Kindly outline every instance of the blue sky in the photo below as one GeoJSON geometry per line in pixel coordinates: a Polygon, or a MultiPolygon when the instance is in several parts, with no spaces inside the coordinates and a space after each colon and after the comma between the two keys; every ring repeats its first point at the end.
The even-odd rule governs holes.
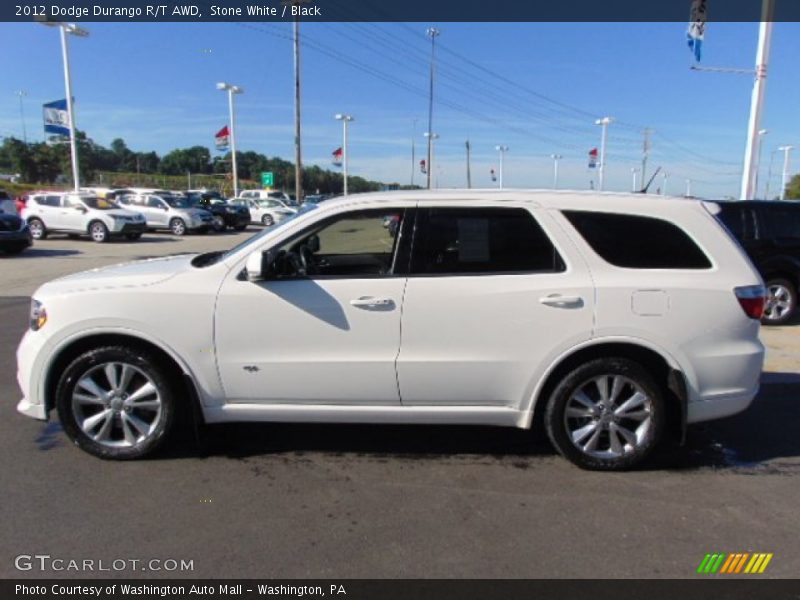
{"type": "MultiPolygon", "coordinates": [[[[303,123],[304,162],[329,166],[331,151],[341,144],[341,124],[332,118],[337,111],[355,115],[350,131],[350,173],[385,181],[410,182],[412,137],[416,131],[417,159],[422,158],[426,128],[429,42],[424,36],[425,27],[435,25],[443,32],[437,40],[438,72],[433,128],[440,136],[436,149],[435,178],[441,187],[465,186],[464,141],[471,139],[473,186],[492,186],[488,170],[498,167],[497,144],[509,145],[504,180],[508,187],[549,187],[552,182],[552,153],[562,154],[560,186],[586,189],[592,176],[586,167],[588,150],[599,145],[600,131],[593,118],[610,115],[618,119],[610,128],[605,189],[629,190],[632,167],[640,166],[643,126],[655,129],[649,172],[660,164],[668,174],[667,192],[682,193],[689,177],[695,194],[707,196],[737,196],[752,86],[752,76],[690,72],[691,55],[685,44],[685,23],[602,24],[486,23],[391,24],[309,23],[302,25],[303,123]]],[[[237,141],[240,149],[293,158],[293,95],[291,25],[283,23],[244,24],[222,23],[85,23],[92,35],[70,41],[77,125],[101,144],[120,136],[134,149],[164,151],[195,144],[212,146],[213,134],[227,122],[226,95],[214,89],[216,81],[228,81],[246,88],[237,99],[237,141]]],[[[42,139],[41,103],[65,97],[58,32],[33,24],[1,23],[0,33],[6,49],[0,56],[0,135],[22,137],[17,90],[24,89],[28,138],[42,139]]],[[[800,55],[800,23],[776,23],[763,126],[771,132],[765,137],[759,190],[763,190],[771,151],[783,144],[800,144],[800,120],[797,112],[800,84],[793,59],[800,55]]],[[[708,25],[703,65],[748,68],[754,63],[758,24],[712,23],[708,25]]],[[[781,157],[775,154],[772,189],[778,189],[781,157]]],[[[794,156],[792,172],[800,170],[800,149],[794,156]]]]}

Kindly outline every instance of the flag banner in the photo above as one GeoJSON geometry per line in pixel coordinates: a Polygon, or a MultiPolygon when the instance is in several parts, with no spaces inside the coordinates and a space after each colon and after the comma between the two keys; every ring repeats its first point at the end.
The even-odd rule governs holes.
{"type": "Polygon", "coordinates": [[[689,25],[687,33],[687,41],[689,49],[693,52],[696,61],[701,62],[702,50],[707,19],[707,13],[706,0],[692,0],[689,25]]]}
{"type": "Polygon", "coordinates": [[[343,162],[343,151],[341,146],[332,152],[332,163],[334,166],[341,167],[343,162]]]}
{"type": "Polygon", "coordinates": [[[421,159],[419,163],[420,167],[420,172],[423,174],[427,174],[426,164],[426,160],[425,159],[421,159]]]}
{"type": "Polygon", "coordinates": [[[493,169],[490,169],[490,174],[491,180],[492,182],[496,182],[497,180],[495,169],[491,168],[493,169]]]}
{"type": "Polygon", "coordinates": [[[597,167],[598,161],[598,148],[593,148],[589,153],[589,157],[588,168],[593,169],[597,167]]]}
{"type": "Polygon", "coordinates": [[[215,145],[218,150],[225,150],[229,147],[230,137],[230,132],[227,125],[220,130],[215,134],[215,145]]]}
{"type": "Polygon", "coordinates": [[[70,124],[66,98],[44,104],[43,107],[43,113],[45,137],[49,139],[55,136],[56,138],[63,137],[69,138],[70,134],[70,124]]]}

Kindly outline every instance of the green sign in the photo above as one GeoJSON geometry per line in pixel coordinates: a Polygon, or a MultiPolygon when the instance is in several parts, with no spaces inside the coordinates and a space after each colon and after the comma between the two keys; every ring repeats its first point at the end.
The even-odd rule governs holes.
{"type": "Polygon", "coordinates": [[[267,187],[271,188],[274,184],[274,177],[273,172],[261,172],[261,179],[262,187],[267,188],[267,187]]]}

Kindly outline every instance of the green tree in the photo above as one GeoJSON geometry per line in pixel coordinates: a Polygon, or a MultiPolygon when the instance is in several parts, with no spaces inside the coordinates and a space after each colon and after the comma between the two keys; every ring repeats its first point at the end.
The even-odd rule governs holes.
{"type": "Polygon", "coordinates": [[[787,185],[786,192],[786,199],[800,199],[800,173],[793,176],[787,185]]]}

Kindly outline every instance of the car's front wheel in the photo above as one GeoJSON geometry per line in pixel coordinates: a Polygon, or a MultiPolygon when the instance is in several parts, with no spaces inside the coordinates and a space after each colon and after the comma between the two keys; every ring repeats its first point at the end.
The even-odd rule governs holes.
{"type": "Polygon", "coordinates": [[[782,325],[789,321],[796,310],[798,301],[796,288],[786,279],[777,278],[768,281],[766,285],[768,292],[767,300],[765,306],[762,322],[766,325],[782,325]]]}
{"type": "Polygon", "coordinates": [[[121,460],[140,458],[153,453],[163,444],[175,421],[175,398],[166,375],[155,358],[145,353],[119,346],[108,346],[88,351],[76,358],[65,370],[58,383],[56,394],[56,405],[63,428],[71,440],[82,449],[101,458],[121,460]]]}
{"type": "Polygon", "coordinates": [[[215,215],[212,220],[212,227],[215,232],[223,232],[226,228],[225,219],[220,215],[215,215]]]}
{"type": "Polygon", "coordinates": [[[652,377],[640,364],[625,358],[602,358],[590,361],[576,368],[567,375],[555,389],[549,401],[545,415],[545,424],[549,438],[560,454],[582,468],[596,470],[623,470],[631,468],[643,461],[657,445],[663,432],[666,418],[664,393],[652,377]]]}
{"type": "Polygon", "coordinates": [[[264,226],[271,226],[274,224],[274,220],[272,216],[268,214],[264,214],[266,215],[263,215],[261,221],[264,226]]]}
{"type": "Polygon", "coordinates": [[[172,233],[178,236],[182,236],[186,234],[187,228],[185,223],[182,219],[178,218],[173,218],[170,222],[169,226],[172,233]]]}
{"type": "Polygon", "coordinates": [[[109,240],[109,233],[108,229],[105,224],[99,221],[96,221],[90,224],[89,233],[93,241],[99,243],[103,243],[109,240]]]}

